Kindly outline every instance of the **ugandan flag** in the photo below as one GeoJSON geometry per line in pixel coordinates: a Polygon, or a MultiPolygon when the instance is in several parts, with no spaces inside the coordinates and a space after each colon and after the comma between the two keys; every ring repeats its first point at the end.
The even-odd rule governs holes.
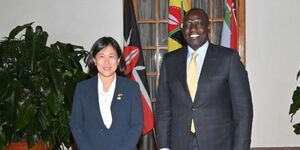
{"type": "Polygon", "coordinates": [[[186,43],[183,37],[182,32],[180,26],[183,20],[183,18],[186,12],[190,9],[188,5],[188,0],[170,0],[169,5],[168,27],[168,50],[169,52],[177,49],[182,47],[186,45],[186,43]]]}

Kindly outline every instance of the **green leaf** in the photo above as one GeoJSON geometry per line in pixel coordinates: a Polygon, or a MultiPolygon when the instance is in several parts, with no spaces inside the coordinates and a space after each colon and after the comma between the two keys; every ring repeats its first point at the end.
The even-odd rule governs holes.
{"type": "Polygon", "coordinates": [[[289,114],[292,114],[292,116],[295,114],[298,109],[297,108],[295,104],[291,104],[290,107],[289,114]]]}
{"type": "Polygon", "coordinates": [[[6,119],[8,123],[11,123],[11,125],[15,123],[16,113],[15,111],[17,107],[15,104],[14,100],[15,98],[15,92],[12,92],[10,96],[5,99],[6,102],[5,102],[4,106],[8,106],[10,107],[0,108],[4,111],[3,114],[6,117],[3,119],[6,119]]]}
{"type": "Polygon", "coordinates": [[[44,111],[42,111],[38,113],[38,120],[40,125],[43,130],[47,130],[50,125],[50,119],[49,121],[44,112],[44,111]]]}
{"type": "Polygon", "coordinates": [[[57,42],[56,43],[51,45],[51,48],[56,51],[57,51],[57,53],[58,57],[62,60],[63,66],[66,67],[67,70],[71,70],[73,68],[72,63],[72,58],[73,60],[72,56],[74,52],[73,46],[72,48],[68,47],[68,45],[63,43],[57,42]]]}
{"type": "Polygon", "coordinates": [[[300,87],[296,87],[296,90],[294,91],[292,99],[293,99],[293,103],[297,104],[298,108],[300,108],[300,87]]]}
{"type": "Polygon", "coordinates": [[[297,74],[296,80],[297,78],[297,81],[300,75],[300,69],[298,73],[297,74]]]}
{"type": "Polygon", "coordinates": [[[36,32],[36,36],[38,36],[38,44],[42,46],[46,46],[47,41],[48,37],[48,33],[44,31],[43,30],[41,26],[37,26],[35,30],[36,32]]]}
{"type": "Polygon", "coordinates": [[[17,34],[26,28],[31,26],[34,22],[30,22],[32,23],[24,24],[25,25],[15,27],[9,34],[8,40],[10,40],[14,39],[17,34]]]}
{"type": "Polygon", "coordinates": [[[51,45],[51,49],[57,51],[58,55],[62,60],[63,62],[63,66],[68,68],[66,69],[70,71],[71,71],[76,68],[77,69],[82,71],[82,67],[80,63],[80,60],[83,59],[88,56],[88,52],[84,51],[83,47],[70,44],[60,43],[61,42],[56,42],[56,43],[51,45]]]}
{"type": "Polygon", "coordinates": [[[31,70],[34,72],[36,71],[37,66],[38,54],[39,54],[44,50],[46,49],[46,43],[48,36],[47,32],[44,32],[42,28],[43,27],[37,26],[36,29],[35,33],[33,35],[32,47],[31,52],[31,56],[30,61],[31,59],[30,66],[31,70]]]}
{"type": "Polygon", "coordinates": [[[16,121],[15,119],[17,115],[16,109],[17,111],[18,107],[18,103],[21,98],[21,86],[19,81],[10,81],[7,85],[6,89],[8,89],[4,92],[5,94],[2,98],[4,107],[0,109],[3,110],[2,114],[3,114],[6,120],[13,125],[14,125],[16,121]]]}
{"type": "Polygon", "coordinates": [[[25,127],[25,126],[29,124],[30,120],[31,122],[36,113],[36,111],[33,106],[34,105],[30,104],[26,106],[22,108],[21,108],[17,115],[16,123],[16,127],[17,131],[19,131],[25,127]]]}
{"type": "Polygon", "coordinates": [[[36,36],[34,36],[32,46],[33,46],[31,50],[32,50],[31,53],[30,70],[31,68],[32,72],[35,72],[36,68],[35,62],[37,50],[38,49],[38,45],[36,43],[36,36]]]}
{"type": "Polygon", "coordinates": [[[76,82],[72,80],[72,78],[68,76],[66,76],[65,79],[66,83],[64,91],[64,101],[65,109],[67,109],[71,111],[73,99],[74,92],[76,84],[75,84],[76,82]]]}
{"type": "Polygon", "coordinates": [[[292,98],[293,102],[290,107],[290,109],[289,114],[293,114],[293,115],[299,110],[300,106],[300,87],[297,87],[293,94],[292,98]]]}
{"type": "Polygon", "coordinates": [[[0,127],[0,149],[4,149],[2,148],[7,144],[5,143],[6,139],[5,134],[3,130],[2,125],[0,127]]]}
{"type": "Polygon", "coordinates": [[[28,145],[29,148],[31,148],[36,144],[42,140],[41,137],[40,137],[36,134],[28,133],[26,137],[26,141],[28,145]]]}
{"type": "Polygon", "coordinates": [[[25,45],[26,43],[27,48],[31,48],[32,47],[33,35],[34,34],[33,29],[31,26],[27,26],[26,29],[25,36],[25,40],[24,38],[25,41],[25,45]]]}
{"type": "Polygon", "coordinates": [[[61,107],[63,103],[63,97],[64,99],[63,95],[56,95],[56,93],[52,92],[47,96],[47,102],[48,106],[54,115],[57,115],[60,110],[61,107]]]}
{"type": "Polygon", "coordinates": [[[68,148],[71,146],[70,138],[71,136],[70,128],[68,126],[64,126],[63,123],[60,127],[59,125],[58,131],[58,135],[59,133],[60,137],[64,138],[61,140],[63,141],[65,146],[68,148]]]}
{"type": "Polygon", "coordinates": [[[298,136],[300,133],[300,123],[295,124],[293,125],[294,129],[294,131],[298,136]]]}
{"type": "Polygon", "coordinates": [[[38,117],[46,110],[44,109],[40,109],[36,114],[36,116],[35,116],[33,121],[30,122],[26,128],[26,136],[27,144],[28,142],[29,146],[31,146],[35,145],[35,143],[42,141],[46,140],[45,139],[44,137],[43,139],[43,134],[47,135],[49,133],[45,131],[47,130],[43,130],[41,126],[39,120],[38,122],[38,117]]]}
{"type": "Polygon", "coordinates": [[[48,69],[44,71],[46,71],[46,75],[49,80],[49,84],[52,90],[56,92],[56,95],[61,95],[59,94],[63,93],[63,87],[64,87],[63,83],[62,74],[60,74],[60,73],[56,67],[57,64],[56,60],[51,59],[46,62],[47,64],[46,68],[48,69]]]}

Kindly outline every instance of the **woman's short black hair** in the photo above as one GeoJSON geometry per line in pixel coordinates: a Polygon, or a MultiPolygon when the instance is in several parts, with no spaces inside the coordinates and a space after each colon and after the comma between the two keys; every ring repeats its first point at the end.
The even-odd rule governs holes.
{"type": "Polygon", "coordinates": [[[88,69],[89,67],[88,73],[90,76],[94,76],[97,75],[98,71],[96,66],[93,60],[98,52],[110,45],[113,47],[117,54],[120,59],[120,61],[118,67],[116,71],[117,75],[125,76],[124,75],[124,73],[126,68],[126,64],[125,59],[123,55],[122,51],[119,45],[116,40],[111,37],[101,37],[94,43],[89,53],[89,54],[87,62],[88,69]]]}

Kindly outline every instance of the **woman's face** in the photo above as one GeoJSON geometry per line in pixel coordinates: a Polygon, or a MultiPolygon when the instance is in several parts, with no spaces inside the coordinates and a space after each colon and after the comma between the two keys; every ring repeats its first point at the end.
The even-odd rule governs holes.
{"type": "Polygon", "coordinates": [[[113,76],[115,73],[119,63],[120,59],[117,54],[116,50],[110,45],[108,45],[108,46],[104,48],[97,53],[93,59],[94,62],[100,75],[100,77],[108,78],[113,76]]]}

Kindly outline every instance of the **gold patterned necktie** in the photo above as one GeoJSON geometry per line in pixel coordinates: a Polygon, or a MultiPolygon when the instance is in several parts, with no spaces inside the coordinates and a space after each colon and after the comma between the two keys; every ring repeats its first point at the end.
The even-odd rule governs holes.
{"type": "MultiPolygon", "coordinates": [[[[190,62],[188,66],[187,78],[187,82],[189,90],[192,100],[193,103],[194,101],[195,95],[196,95],[198,80],[198,65],[196,61],[196,59],[198,55],[195,51],[192,55],[192,57],[190,62]]],[[[191,132],[194,133],[196,132],[195,129],[194,121],[192,118],[191,128],[191,132]]]]}

